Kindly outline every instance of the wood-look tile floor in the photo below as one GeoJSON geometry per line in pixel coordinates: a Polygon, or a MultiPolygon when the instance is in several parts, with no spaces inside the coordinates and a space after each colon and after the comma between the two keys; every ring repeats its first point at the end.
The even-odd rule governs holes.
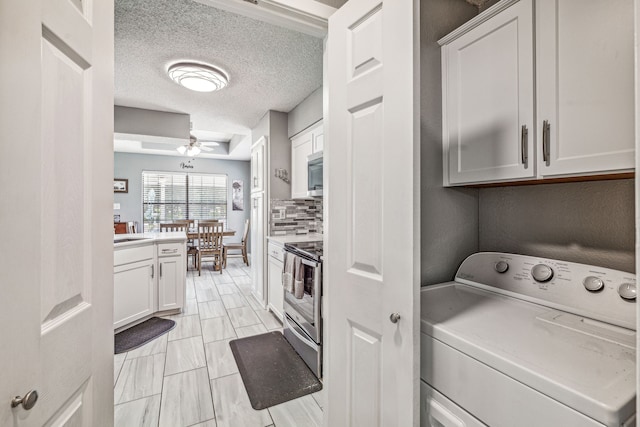
{"type": "Polygon", "coordinates": [[[179,315],[169,317],[178,323],[173,330],[140,348],[115,356],[114,371],[115,427],[319,427],[322,423],[323,391],[259,411],[252,408],[228,342],[233,339],[281,329],[281,324],[272,313],[262,309],[251,295],[251,271],[239,259],[231,259],[223,274],[204,269],[199,277],[197,271],[187,271],[187,299],[184,312],[179,315]]]}

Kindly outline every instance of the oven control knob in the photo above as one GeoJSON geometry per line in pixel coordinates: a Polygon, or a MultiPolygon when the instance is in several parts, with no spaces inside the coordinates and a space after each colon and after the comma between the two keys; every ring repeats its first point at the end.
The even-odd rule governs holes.
{"type": "Polygon", "coordinates": [[[499,273],[504,273],[509,269],[509,265],[507,262],[503,261],[498,261],[494,266],[495,270],[499,273]]]}
{"type": "Polygon", "coordinates": [[[618,292],[621,297],[626,300],[635,300],[636,298],[636,285],[632,283],[622,283],[618,288],[618,292]]]}
{"type": "Polygon", "coordinates": [[[550,281],[553,277],[553,270],[548,266],[544,264],[537,264],[531,269],[531,273],[534,279],[538,282],[544,283],[550,281]]]}
{"type": "Polygon", "coordinates": [[[602,290],[604,288],[604,284],[603,280],[597,277],[593,276],[588,276],[583,280],[583,284],[584,286],[588,291],[595,292],[602,290]]]}

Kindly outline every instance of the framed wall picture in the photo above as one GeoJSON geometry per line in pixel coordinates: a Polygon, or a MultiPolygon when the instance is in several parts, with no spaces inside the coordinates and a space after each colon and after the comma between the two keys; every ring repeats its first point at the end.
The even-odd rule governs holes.
{"type": "Polygon", "coordinates": [[[233,180],[232,185],[232,211],[243,211],[244,209],[243,180],[233,180]]]}
{"type": "Polygon", "coordinates": [[[115,178],[114,181],[114,193],[128,193],[128,179],[119,179],[115,178]]]}

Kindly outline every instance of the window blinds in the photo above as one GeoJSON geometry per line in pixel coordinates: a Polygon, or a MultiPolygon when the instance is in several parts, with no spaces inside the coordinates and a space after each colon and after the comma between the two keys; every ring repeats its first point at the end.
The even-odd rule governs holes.
{"type": "Polygon", "coordinates": [[[142,188],[143,194],[142,201],[144,232],[159,231],[161,223],[169,223],[176,220],[193,219],[217,219],[226,222],[227,208],[227,176],[218,174],[193,174],[166,172],[142,172],[142,188]]]}

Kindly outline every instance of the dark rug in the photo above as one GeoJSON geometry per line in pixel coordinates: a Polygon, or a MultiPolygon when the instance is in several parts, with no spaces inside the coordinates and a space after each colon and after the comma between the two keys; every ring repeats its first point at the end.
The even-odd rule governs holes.
{"type": "Polygon", "coordinates": [[[302,359],[279,331],[229,341],[230,346],[249,397],[252,407],[257,410],[263,409],[321,390],[323,385],[315,376],[302,359]]]}
{"type": "Polygon", "coordinates": [[[175,327],[175,321],[168,319],[153,317],[145,321],[121,332],[115,334],[115,354],[123,353],[137,348],[166,333],[175,327]]]}

